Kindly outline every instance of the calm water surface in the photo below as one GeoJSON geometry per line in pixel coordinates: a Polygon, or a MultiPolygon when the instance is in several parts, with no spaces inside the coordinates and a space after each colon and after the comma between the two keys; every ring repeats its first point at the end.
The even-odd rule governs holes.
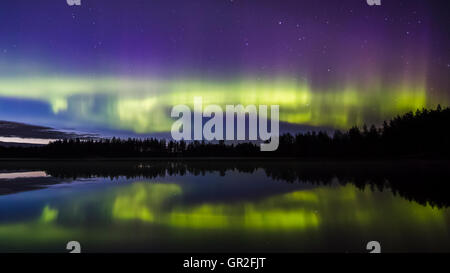
{"type": "Polygon", "coordinates": [[[447,174],[434,175],[443,165],[417,167],[365,164],[326,165],[317,163],[306,164],[295,162],[234,163],[226,162],[111,162],[96,163],[68,162],[27,163],[14,162],[0,164],[0,252],[68,252],[65,248],[68,241],[80,241],[83,252],[231,252],[366,252],[366,243],[373,240],[380,241],[383,252],[411,251],[450,252],[450,211],[447,207],[447,185],[443,189],[422,187],[419,183],[443,183],[447,174]],[[420,174],[410,173],[419,169],[420,174]]]}

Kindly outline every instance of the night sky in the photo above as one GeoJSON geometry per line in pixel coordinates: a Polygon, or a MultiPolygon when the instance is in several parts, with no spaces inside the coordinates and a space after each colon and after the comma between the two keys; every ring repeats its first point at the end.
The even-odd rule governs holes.
{"type": "Polygon", "coordinates": [[[68,6],[65,0],[30,1],[26,0],[2,1],[0,13],[0,120],[16,121],[45,126],[111,135],[145,135],[170,131],[170,108],[177,103],[191,104],[195,95],[202,95],[206,103],[229,104],[280,104],[280,120],[291,125],[344,129],[365,123],[378,123],[395,115],[419,108],[450,104],[450,75],[449,4],[444,1],[411,0],[407,1],[382,0],[382,6],[368,6],[365,0],[266,1],[262,0],[121,0],[82,0],[82,6],[68,6]]]}

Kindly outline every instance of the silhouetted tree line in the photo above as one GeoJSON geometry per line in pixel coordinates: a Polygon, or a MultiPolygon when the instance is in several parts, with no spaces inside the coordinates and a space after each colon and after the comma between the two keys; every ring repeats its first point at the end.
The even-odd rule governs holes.
{"type": "Polygon", "coordinates": [[[414,201],[424,205],[428,204],[439,207],[448,207],[450,203],[450,197],[448,193],[450,189],[450,170],[446,161],[420,161],[416,160],[396,161],[331,161],[309,162],[282,159],[278,160],[213,160],[180,160],[112,161],[24,161],[19,164],[15,162],[0,162],[0,169],[4,171],[21,171],[39,170],[44,171],[52,177],[27,179],[8,181],[4,180],[0,181],[0,194],[37,189],[53,184],[100,177],[110,178],[112,181],[121,178],[133,178],[153,180],[169,176],[202,176],[212,173],[218,173],[224,177],[228,172],[253,173],[259,170],[263,170],[267,176],[276,181],[287,183],[306,183],[316,185],[345,185],[350,183],[362,190],[367,188],[380,191],[390,191],[410,201],[414,201]]]}
{"type": "Polygon", "coordinates": [[[443,109],[439,106],[434,110],[424,109],[398,116],[389,121],[385,121],[380,129],[375,126],[354,127],[345,132],[337,131],[331,136],[325,132],[311,132],[294,135],[288,133],[281,136],[278,150],[271,152],[261,152],[259,143],[242,143],[227,145],[222,140],[217,143],[204,142],[168,141],[164,139],[121,139],[117,138],[96,140],[90,139],[67,139],[54,142],[42,147],[0,147],[1,157],[32,157],[55,158],[120,157],[134,157],[138,158],[147,157],[290,157],[307,158],[322,157],[337,158],[353,157],[363,158],[407,156],[408,157],[429,157],[448,158],[450,154],[450,108],[443,109]]]}

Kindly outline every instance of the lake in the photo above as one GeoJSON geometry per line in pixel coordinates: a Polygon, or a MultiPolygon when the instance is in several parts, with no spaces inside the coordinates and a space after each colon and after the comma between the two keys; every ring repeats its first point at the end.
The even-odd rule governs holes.
{"type": "Polygon", "coordinates": [[[83,252],[315,252],[368,252],[365,245],[370,241],[379,241],[382,252],[450,252],[449,162],[435,161],[418,161],[304,162],[292,160],[217,160],[161,160],[109,161],[0,161],[0,252],[68,252],[65,245],[70,241],[79,241],[83,252]]]}

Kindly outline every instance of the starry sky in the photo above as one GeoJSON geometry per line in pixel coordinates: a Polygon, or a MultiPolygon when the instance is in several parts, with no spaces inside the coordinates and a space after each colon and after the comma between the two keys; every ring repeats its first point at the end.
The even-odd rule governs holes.
{"type": "Polygon", "coordinates": [[[382,0],[382,6],[369,6],[365,0],[286,0],[282,1],[254,0],[81,0],[81,6],[70,6],[63,0],[45,0],[33,4],[28,0],[3,1],[0,13],[0,119],[62,129],[122,136],[161,133],[171,130],[170,108],[177,103],[192,104],[194,96],[201,95],[206,103],[227,104],[280,104],[280,121],[292,128],[333,128],[344,129],[365,123],[379,123],[398,114],[424,107],[433,107],[437,104],[448,105],[450,101],[450,74],[449,5],[447,1],[403,0],[382,0]]]}

